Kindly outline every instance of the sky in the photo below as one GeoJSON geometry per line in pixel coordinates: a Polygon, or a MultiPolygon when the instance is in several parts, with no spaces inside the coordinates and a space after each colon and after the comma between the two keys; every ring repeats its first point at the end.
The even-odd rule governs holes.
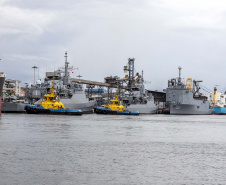
{"type": "Polygon", "coordinates": [[[36,71],[36,77],[43,80],[47,71],[53,71],[64,66],[64,55],[67,50],[69,63],[74,67],[74,73],[70,76],[75,77],[81,75],[83,79],[103,82],[106,76],[115,76],[124,77],[123,67],[127,64],[129,58],[135,58],[135,69],[137,73],[143,70],[147,89],[161,91],[167,87],[168,80],[178,76],[178,67],[182,66],[182,76],[184,80],[189,77],[198,80],[203,80],[203,85],[211,91],[217,84],[220,91],[226,90],[225,72],[226,68],[226,2],[222,0],[133,0],[43,0],[36,1],[29,0],[0,0],[0,71],[4,71],[8,79],[21,80],[22,84],[34,82],[34,71],[31,67],[35,65],[39,67],[36,71]]]}

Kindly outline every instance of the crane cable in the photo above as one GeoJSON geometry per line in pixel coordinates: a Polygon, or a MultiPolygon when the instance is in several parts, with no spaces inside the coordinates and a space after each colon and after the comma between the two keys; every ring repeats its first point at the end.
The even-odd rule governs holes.
{"type": "Polygon", "coordinates": [[[203,90],[209,93],[212,93],[211,90],[202,85],[199,86],[203,89],[201,90],[203,90]]]}

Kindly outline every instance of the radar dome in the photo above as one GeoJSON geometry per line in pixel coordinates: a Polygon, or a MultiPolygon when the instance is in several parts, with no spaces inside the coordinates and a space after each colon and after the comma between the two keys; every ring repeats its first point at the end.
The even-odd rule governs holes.
{"type": "Polygon", "coordinates": [[[37,80],[36,84],[39,85],[41,85],[41,80],[37,80]]]}

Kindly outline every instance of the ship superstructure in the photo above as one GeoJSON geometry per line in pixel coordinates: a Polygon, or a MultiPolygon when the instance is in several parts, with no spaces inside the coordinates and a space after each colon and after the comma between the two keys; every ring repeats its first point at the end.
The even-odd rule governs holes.
{"type": "Polygon", "coordinates": [[[94,104],[95,103],[88,100],[90,99],[87,98],[83,88],[83,85],[78,83],[72,82],[69,71],[69,63],[67,60],[67,51],[65,54],[65,65],[64,70],[58,70],[54,72],[58,74],[59,78],[60,77],[58,81],[56,81],[56,92],[58,93],[62,103],[65,105],[65,108],[72,109],[80,109],[84,112],[82,113],[91,113],[93,109],[94,104]]]}
{"type": "Polygon", "coordinates": [[[219,92],[217,91],[217,87],[218,86],[214,87],[214,92],[209,94],[208,97],[209,102],[210,100],[210,105],[213,110],[213,114],[220,114],[225,115],[226,113],[226,92],[222,93],[224,92],[219,92]]]}
{"type": "Polygon", "coordinates": [[[52,77],[55,76],[54,85],[55,91],[58,95],[60,99],[60,100],[64,105],[66,109],[81,109],[83,113],[92,113],[93,105],[94,107],[94,102],[90,102],[88,98],[87,98],[82,85],[78,83],[72,82],[69,70],[72,70],[72,67],[69,67],[69,63],[67,60],[67,51],[65,54],[65,64],[64,68],[60,68],[57,70],[53,72],[46,72],[46,77],[43,84],[40,82],[39,84],[31,85],[27,88],[27,92],[26,94],[28,95],[31,103],[34,103],[34,100],[36,100],[35,104],[40,103],[41,99],[46,93],[50,92],[50,91],[52,84],[52,77]]]}
{"type": "Polygon", "coordinates": [[[128,73],[124,81],[127,83],[126,90],[126,91],[122,97],[123,105],[125,106],[126,110],[133,111],[137,111],[142,114],[152,114],[156,113],[157,108],[158,108],[154,101],[154,97],[149,93],[148,95],[147,90],[146,90],[144,85],[143,70],[141,75],[138,73],[134,74],[134,63],[135,59],[134,58],[130,58],[129,57],[127,66],[124,66],[124,72],[128,73]]]}
{"type": "Polygon", "coordinates": [[[170,114],[180,115],[178,114],[187,115],[205,115],[211,114],[213,110],[211,109],[210,108],[209,102],[206,96],[202,96],[202,95],[199,91],[200,87],[199,86],[200,81],[193,80],[193,82],[191,78],[188,78],[186,84],[183,83],[181,77],[181,67],[179,67],[179,76],[178,78],[174,78],[168,81],[168,88],[164,91],[166,91],[166,104],[169,108],[170,110],[170,114]]]}
{"type": "Polygon", "coordinates": [[[16,80],[6,79],[4,85],[3,89],[4,93],[3,92],[2,110],[0,110],[4,113],[24,113],[26,112],[24,108],[25,108],[25,98],[23,93],[22,95],[23,90],[21,90],[21,82],[20,80],[16,80]]]}
{"type": "Polygon", "coordinates": [[[57,94],[55,93],[54,88],[54,75],[53,77],[53,81],[51,91],[44,96],[44,100],[43,100],[39,103],[36,105],[32,105],[30,104],[26,105],[25,109],[27,113],[32,114],[55,114],[72,115],[82,115],[82,111],[79,109],[65,109],[65,107],[63,103],[60,100],[57,94]]]}

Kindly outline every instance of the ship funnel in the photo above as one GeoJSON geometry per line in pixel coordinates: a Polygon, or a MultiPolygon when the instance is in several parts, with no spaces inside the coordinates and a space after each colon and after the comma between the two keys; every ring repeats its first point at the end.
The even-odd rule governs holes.
{"type": "Polygon", "coordinates": [[[214,100],[213,98],[213,104],[216,104],[217,100],[217,84],[214,88],[214,98],[213,96],[214,100]]]}

